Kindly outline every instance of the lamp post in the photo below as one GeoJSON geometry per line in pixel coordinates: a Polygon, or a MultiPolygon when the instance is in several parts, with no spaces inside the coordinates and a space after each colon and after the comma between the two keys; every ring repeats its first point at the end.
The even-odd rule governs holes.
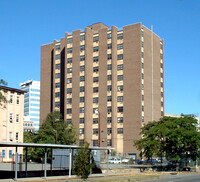
{"type": "Polygon", "coordinates": [[[100,113],[97,108],[96,110],[95,108],[95,114],[98,115],[98,146],[100,147],[101,144],[100,139],[101,134],[100,133],[101,129],[100,131],[100,113]]]}

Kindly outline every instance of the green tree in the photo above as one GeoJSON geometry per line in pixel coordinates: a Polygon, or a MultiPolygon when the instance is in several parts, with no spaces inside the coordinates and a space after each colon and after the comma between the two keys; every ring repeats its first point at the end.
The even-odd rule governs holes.
{"type": "Polygon", "coordinates": [[[78,152],[74,155],[74,162],[73,171],[75,175],[79,176],[84,180],[86,180],[90,174],[92,170],[93,166],[94,168],[94,163],[92,163],[93,159],[91,151],[89,148],[89,143],[85,142],[84,146],[80,146],[82,147],[76,151],[78,152]]]}
{"type": "Polygon", "coordinates": [[[143,155],[147,158],[151,158],[153,156],[159,156],[162,160],[162,156],[169,158],[173,160],[179,161],[184,158],[190,158],[196,160],[199,156],[200,138],[200,134],[197,127],[197,120],[192,116],[181,116],[180,118],[172,117],[164,117],[157,121],[147,123],[141,130],[142,138],[134,142],[134,144],[140,152],[143,155]]]}
{"type": "MultiPolygon", "coordinates": [[[[6,103],[7,102],[6,98],[1,91],[0,92],[0,105],[2,105],[2,103],[6,103]]],[[[0,86],[6,86],[7,85],[7,81],[6,83],[2,78],[0,81],[0,86]]],[[[0,89],[1,90],[3,90],[1,87],[0,89]]]]}

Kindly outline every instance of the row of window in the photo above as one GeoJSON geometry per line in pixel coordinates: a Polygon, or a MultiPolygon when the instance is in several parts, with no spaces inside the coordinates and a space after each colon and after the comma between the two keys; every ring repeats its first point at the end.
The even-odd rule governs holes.
{"type": "MultiPolygon", "coordinates": [[[[123,128],[117,128],[117,134],[123,134],[123,128]]],[[[97,127],[97,129],[93,129],[93,133],[92,131],[93,135],[98,135],[98,131],[99,133],[98,129],[97,127]]],[[[112,132],[112,128],[107,128],[107,133],[109,136],[112,132]]],[[[80,134],[84,134],[84,128],[80,128],[79,130],[80,134]]]]}

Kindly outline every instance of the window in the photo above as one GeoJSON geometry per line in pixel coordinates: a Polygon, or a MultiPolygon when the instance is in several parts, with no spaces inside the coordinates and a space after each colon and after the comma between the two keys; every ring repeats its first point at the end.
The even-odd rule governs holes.
{"type": "Polygon", "coordinates": [[[121,65],[117,65],[117,69],[119,70],[123,70],[123,64],[119,64],[121,65]]]}
{"type": "Polygon", "coordinates": [[[72,43],[72,38],[68,38],[67,42],[70,43],[72,43]]]}
{"type": "Polygon", "coordinates": [[[84,118],[80,118],[80,124],[83,124],[84,122],[84,118]]]}
{"type": "Polygon", "coordinates": [[[93,124],[98,124],[98,118],[93,118],[93,124]]]}
{"type": "Polygon", "coordinates": [[[85,76],[80,76],[80,82],[86,81],[85,80],[85,76]]]}
{"type": "Polygon", "coordinates": [[[161,82],[161,87],[163,87],[163,82],[161,82]]]}
{"type": "Polygon", "coordinates": [[[163,63],[160,63],[161,68],[163,68],[163,63]]]}
{"type": "Polygon", "coordinates": [[[19,104],[20,102],[20,97],[18,95],[17,98],[16,103],[19,104]]]}
{"type": "Polygon", "coordinates": [[[9,158],[12,158],[12,150],[9,150],[9,158]]]}
{"type": "Polygon", "coordinates": [[[60,97],[60,92],[56,92],[55,95],[55,97],[60,97]]]}
{"type": "Polygon", "coordinates": [[[80,47],[80,51],[84,51],[85,49],[85,45],[81,45],[80,47]]]}
{"type": "Polygon", "coordinates": [[[55,83],[55,88],[59,88],[60,87],[60,83],[55,83]]]}
{"type": "Polygon", "coordinates": [[[72,88],[67,88],[67,94],[71,94],[72,92],[72,88]]]}
{"type": "Polygon", "coordinates": [[[122,81],[123,79],[123,75],[118,75],[117,78],[118,81],[122,81]]]}
{"type": "Polygon", "coordinates": [[[93,129],[93,134],[95,135],[96,134],[97,136],[98,132],[98,129],[93,129]]]}
{"type": "Polygon", "coordinates": [[[109,136],[112,132],[112,128],[107,128],[107,133],[109,136]]]}
{"type": "Polygon", "coordinates": [[[112,91],[112,85],[108,85],[107,87],[107,91],[112,91]]]}
{"type": "Polygon", "coordinates": [[[67,123],[70,124],[72,123],[72,119],[67,119],[67,123]]]}
{"type": "Polygon", "coordinates": [[[67,98],[67,104],[71,104],[72,102],[72,98],[67,98]]]}
{"type": "Polygon", "coordinates": [[[107,67],[108,70],[112,70],[112,64],[108,64],[107,67]]]}
{"type": "Polygon", "coordinates": [[[60,45],[56,45],[56,50],[60,50],[60,45]]]}
{"type": "Polygon", "coordinates": [[[123,85],[119,85],[121,86],[117,86],[117,90],[118,92],[122,92],[123,90],[123,85]]]}
{"type": "Polygon", "coordinates": [[[110,106],[107,107],[107,112],[108,114],[112,112],[112,107],[110,106]]]}
{"type": "Polygon", "coordinates": [[[93,62],[98,62],[98,56],[94,57],[93,58],[93,62]]]}
{"type": "Polygon", "coordinates": [[[16,122],[19,122],[19,114],[16,114],[16,122]]]}
{"type": "Polygon", "coordinates": [[[112,49],[112,44],[108,44],[107,47],[107,49],[112,49]]]}
{"type": "Polygon", "coordinates": [[[161,116],[164,116],[164,112],[162,110],[161,112],[161,116]]]}
{"type": "Polygon", "coordinates": [[[13,103],[13,95],[10,95],[10,103],[13,103]]]}
{"type": "Polygon", "coordinates": [[[20,133],[16,132],[16,140],[20,139],[19,138],[19,134],[20,133]]]}
{"type": "Polygon", "coordinates": [[[67,73],[72,73],[72,68],[67,68],[67,73]]]}
{"type": "Polygon", "coordinates": [[[163,45],[161,43],[160,45],[160,49],[163,49],[163,45]]]}
{"type": "Polygon", "coordinates": [[[86,40],[85,39],[85,35],[80,35],[80,41],[86,40]]]}
{"type": "Polygon", "coordinates": [[[67,83],[72,83],[72,78],[67,78],[67,83]]]}
{"type": "Polygon", "coordinates": [[[144,42],[141,42],[141,47],[144,47],[144,42]]]}
{"type": "Polygon", "coordinates": [[[117,54],[117,59],[119,60],[123,60],[123,54],[119,54],[118,56],[117,54]]]}
{"type": "Polygon", "coordinates": [[[56,60],[60,59],[60,54],[56,54],[56,60]]]}
{"type": "Polygon", "coordinates": [[[82,146],[84,145],[84,140],[79,140],[79,145],[82,146]]]}
{"type": "Polygon", "coordinates": [[[56,64],[55,68],[56,66],[56,69],[60,69],[60,64],[56,64]]]}
{"type": "Polygon", "coordinates": [[[144,101],[144,95],[142,95],[142,101],[144,101]]]}
{"type": "Polygon", "coordinates": [[[67,63],[72,63],[72,58],[67,58],[67,63]]]}
{"type": "Polygon", "coordinates": [[[93,72],[98,72],[99,71],[99,67],[93,67],[93,72]]]}
{"type": "Polygon", "coordinates": [[[117,120],[118,123],[123,123],[123,117],[118,117],[117,120]]]}
{"type": "Polygon", "coordinates": [[[13,114],[11,112],[10,115],[9,120],[11,124],[13,121],[13,114]]]}
{"type": "Polygon", "coordinates": [[[60,106],[60,102],[55,102],[55,107],[59,108],[60,106]]]}
{"type": "Polygon", "coordinates": [[[85,87],[83,86],[80,87],[80,92],[85,92],[85,87]]]}
{"type": "Polygon", "coordinates": [[[85,55],[81,55],[80,57],[80,61],[84,61],[85,59],[85,55]]]}
{"type": "Polygon", "coordinates": [[[60,73],[56,73],[55,76],[55,78],[60,78],[60,73]]]}
{"type": "Polygon", "coordinates": [[[144,84],[142,84],[142,90],[144,90],[144,84]]]}
{"type": "Polygon", "coordinates": [[[107,38],[110,39],[112,38],[112,34],[110,32],[108,35],[107,33],[107,38]]]}
{"type": "Polygon", "coordinates": [[[98,113],[98,108],[93,108],[93,114],[97,114],[98,115],[97,113],[98,113]],[[96,113],[97,112],[97,113],[96,113]]]}
{"type": "Polygon", "coordinates": [[[107,122],[108,124],[112,122],[112,117],[108,117],[107,120],[107,122]]]}
{"type": "Polygon", "coordinates": [[[162,93],[164,92],[161,92],[161,96],[162,98],[164,94],[162,93]]]}
{"type": "Polygon", "coordinates": [[[112,75],[107,75],[107,79],[108,81],[112,80],[112,75]]]}
{"type": "Polygon", "coordinates": [[[93,140],[93,146],[98,146],[98,140],[93,140]]]}
{"type": "Polygon", "coordinates": [[[80,103],[84,102],[85,100],[85,98],[84,97],[80,97],[80,103]]]}
{"type": "Polygon", "coordinates": [[[80,128],[80,135],[83,134],[84,134],[84,128],[80,128]]]}
{"type": "Polygon", "coordinates": [[[93,81],[94,83],[99,82],[99,77],[93,77],[93,81]]]}
{"type": "Polygon", "coordinates": [[[161,73],[161,78],[163,78],[163,73],[161,73]]]}
{"type": "Polygon", "coordinates": [[[123,39],[123,33],[119,33],[121,34],[117,34],[117,39],[123,39]]]}
{"type": "Polygon", "coordinates": [[[142,116],[142,122],[144,122],[144,116],[142,116]]]}
{"type": "Polygon", "coordinates": [[[98,36],[94,36],[96,37],[93,37],[93,42],[98,42],[99,41],[99,37],[98,36]]]}
{"type": "Polygon", "coordinates": [[[72,53],[72,48],[68,48],[67,51],[67,53],[72,53]]]}
{"type": "Polygon", "coordinates": [[[13,140],[13,136],[12,132],[9,132],[9,140],[12,141],[13,140]]]}
{"type": "Polygon", "coordinates": [[[80,107],[80,113],[84,113],[84,107],[80,107]]]}
{"type": "Polygon", "coordinates": [[[98,97],[94,97],[96,98],[93,98],[93,103],[98,103],[98,97]]]}
{"type": "Polygon", "coordinates": [[[112,146],[112,141],[113,140],[109,139],[107,141],[107,146],[112,146]]]}
{"type": "Polygon", "coordinates": [[[83,66],[80,66],[80,71],[85,71],[85,65],[81,65],[83,66]]]}
{"type": "Polygon", "coordinates": [[[67,114],[72,114],[72,109],[70,108],[71,109],[67,109],[67,114]]]}
{"type": "Polygon", "coordinates": [[[160,54],[160,59],[163,59],[163,54],[160,54]]]}
{"type": "Polygon", "coordinates": [[[123,96],[118,96],[117,99],[118,102],[123,102],[123,96]]]}
{"type": "Polygon", "coordinates": [[[96,47],[93,47],[93,52],[98,52],[99,51],[99,47],[98,46],[94,46],[96,47]]]}
{"type": "Polygon", "coordinates": [[[5,158],[5,150],[2,150],[2,157],[5,158]]]}
{"type": "Polygon", "coordinates": [[[107,96],[107,102],[111,102],[112,100],[112,96],[107,96]]]}
{"type": "Polygon", "coordinates": [[[164,105],[163,101],[162,103],[161,101],[161,107],[165,106],[164,105]]]}
{"type": "Polygon", "coordinates": [[[108,54],[107,57],[108,60],[112,59],[112,54],[108,54]]]}
{"type": "Polygon", "coordinates": [[[98,87],[94,87],[93,89],[93,93],[98,93],[98,87]]]}
{"type": "Polygon", "coordinates": [[[117,47],[118,51],[119,50],[123,49],[123,44],[118,44],[117,47]]]}
{"type": "Polygon", "coordinates": [[[142,106],[142,111],[144,111],[144,106],[142,106]]]}
{"type": "Polygon", "coordinates": [[[123,128],[118,128],[117,131],[118,134],[123,134],[123,128]]]}
{"type": "Polygon", "coordinates": [[[142,68],[144,68],[144,63],[142,63],[142,68]]]}
{"type": "Polygon", "coordinates": [[[144,74],[142,72],[142,79],[144,79],[144,74]]]}
{"type": "Polygon", "coordinates": [[[117,111],[123,113],[123,107],[119,107],[118,106],[117,111]]]}
{"type": "Polygon", "coordinates": [[[141,32],[141,36],[143,37],[144,36],[144,32],[142,30],[141,32]]]}
{"type": "Polygon", "coordinates": [[[144,52],[141,52],[141,57],[144,58],[144,52]]]}

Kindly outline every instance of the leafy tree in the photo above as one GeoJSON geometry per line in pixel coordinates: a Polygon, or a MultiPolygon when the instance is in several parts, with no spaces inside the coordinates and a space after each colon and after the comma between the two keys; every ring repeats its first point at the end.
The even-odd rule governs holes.
{"type": "Polygon", "coordinates": [[[76,154],[74,156],[74,163],[73,170],[75,175],[80,176],[81,176],[82,179],[85,180],[87,179],[91,172],[93,167],[94,167],[94,163],[92,163],[90,162],[94,160],[93,159],[91,151],[89,148],[89,143],[85,142],[84,146],[81,147],[81,149],[78,149],[76,154]]]}
{"type": "MultiPolygon", "coordinates": [[[[6,97],[2,94],[4,93],[0,92],[0,105],[2,105],[2,103],[6,103],[7,102],[6,97]]],[[[3,86],[7,85],[7,81],[6,83],[2,78],[0,81],[0,86],[2,86],[3,84],[3,86]]],[[[0,88],[1,91],[3,89],[1,88],[0,88]]]]}
{"type": "Polygon", "coordinates": [[[199,151],[200,143],[200,134],[197,127],[197,120],[192,116],[181,116],[180,118],[170,117],[164,117],[157,121],[147,123],[141,130],[142,138],[134,142],[134,144],[140,152],[142,154],[147,158],[151,158],[153,156],[158,156],[160,157],[164,156],[173,160],[179,161],[184,158],[190,158],[196,160],[200,155],[199,151]]]}

